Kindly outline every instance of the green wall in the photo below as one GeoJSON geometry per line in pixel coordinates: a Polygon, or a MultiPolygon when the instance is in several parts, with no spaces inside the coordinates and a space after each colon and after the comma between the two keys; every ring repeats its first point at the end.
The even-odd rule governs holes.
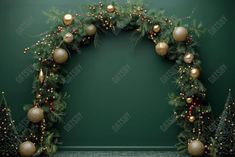
{"type": "MultiPolygon", "coordinates": [[[[176,136],[180,130],[175,124],[171,125],[172,119],[172,108],[168,105],[167,94],[177,90],[172,82],[173,78],[164,83],[159,79],[174,65],[166,61],[154,53],[154,48],[151,42],[147,40],[141,41],[133,50],[130,31],[127,33],[122,33],[118,36],[108,35],[100,35],[99,46],[96,48],[92,45],[82,49],[81,53],[73,56],[66,66],[67,71],[71,73],[70,81],[62,90],[69,92],[68,107],[64,123],[61,127],[63,146],[75,146],[69,148],[95,148],[86,146],[98,146],[103,149],[108,147],[100,147],[103,146],[129,146],[139,146],[137,148],[155,148],[170,149],[177,141],[176,136]]],[[[20,1],[6,0],[0,0],[0,6],[1,32],[0,39],[1,43],[0,62],[0,89],[4,90],[7,94],[7,99],[13,113],[13,117],[19,127],[24,124],[25,114],[22,109],[22,106],[32,102],[31,88],[33,77],[31,66],[32,64],[32,55],[27,55],[23,54],[23,50],[26,46],[30,46],[39,39],[39,35],[49,29],[51,26],[46,24],[47,19],[41,12],[46,11],[52,7],[56,7],[65,11],[78,10],[81,4],[91,3],[91,1],[83,0],[53,0],[24,0],[20,1]]],[[[209,30],[201,38],[200,43],[200,52],[203,70],[202,73],[202,80],[208,90],[208,101],[213,106],[213,110],[216,115],[220,114],[226,98],[228,88],[235,89],[235,71],[234,36],[235,20],[232,0],[226,0],[222,1],[216,0],[161,0],[145,0],[146,5],[150,8],[160,9],[164,8],[169,16],[174,15],[181,18],[189,16],[203,22],[204,26],[209,30]],[[215,82],[211,81],[213,76],[217,76],[215,82]]]]}

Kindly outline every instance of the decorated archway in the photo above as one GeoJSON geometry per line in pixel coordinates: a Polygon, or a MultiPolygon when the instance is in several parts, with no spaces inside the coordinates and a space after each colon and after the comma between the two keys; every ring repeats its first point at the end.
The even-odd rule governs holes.
{"type": "Polygon", "coordinates": [[[88,44],[95,40],[97,31],[109,31],[114,33],[118,31],[129,30],[137,31],[139,38],[147,37],[152,41],[156,53],[167,60],[175,62],[175,67],[177,70],[177,77],[175,82],[180,92],[170,96],[170,103],[173,107],[175,116],[182,130],[179,136],[178,150],[182,152],[187,152],[194,156],[200,156],[209,152],[209,137],[210,132],[206,131],[206,126],[210,121],[210,109],[205,100],[206,90],[199,79],[201,70],[199,56],[197,50],[197,42],[198,38],[202,32],[202,26],[194,21],[191,25],[183,24],[182,20],[172,17],[165,16],[162,11],[157,12],[153,10],[145,10],[142,3],[138,3],[133,1],[129,1],[125,4],[112,3],[108,4],[101,2],[97,4],[87,6],[84,13],[64,13],[57,10],[50,12],[50,16],[57,24],[48,32],[35,44],[31,47],[25,49],[25,53],[29,52],[34,53],[35,60],[34,64],[35,76],[33,84],[33,91],[35,98],[33,101],[33,105],[25,107],[29,121],[29,125],[22,140],[19,151],[22,156],[27,156],[44,154],[51,155],[56,152],[59,133],[55,126],[62,118],[66,108],[65,95],[60,91],[60,87],[65,83],[65,77],[62,71],[63,66],[67,61],[72,52],[77,52],[83,45],[88,44]]]}

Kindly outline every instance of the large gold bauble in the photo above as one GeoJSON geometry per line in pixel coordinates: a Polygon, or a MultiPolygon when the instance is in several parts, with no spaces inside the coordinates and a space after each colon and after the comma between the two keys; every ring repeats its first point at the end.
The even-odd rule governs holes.
{"type": "Polygon", "coordinates": [[[73,16],[70,14],[65,14],[63,17],[63,21],[66,26],[71,25],[73,21],[73,16]]]}
{"type": "Polygon", "coordinates": [[[179,41],[178,42],[186,40],[186,38],[188,34],[188,32],[186,28],[182,27],[175,27],[174,31],[173,32],[173,39],[174,37],[175,41],[179,41]]]}
{"type": "Polygon", "coordinates": [[[165,56],[168,52],[169,47],[167,43],[165,42],[159,42],[155,47],[155,51],[156,51],[158,55],[163,56],[165,56]]]}
{"type": "Polygon", "coordinates": [[[197,79],[200,75],[200,70],[197,68],[192,68],[191,71],[190,76],[195,79],[197,79]]]}
{"type": "Polygon", "coordinates": [[[88,36],[92,36],[95,35],[97,30],[95,25],[93,24],[92,24],[86,27],[86,33],[88,36]]]}
{"type": "Polygon", "coordinates": [[[63,41],[66,43],[71,43],[72,42],[74,38],[72,33],[66,33],[63,38],[63,41]]]}
{"type": "Polygon", "coordinates": [[[36,151],[36,147],[35,146],[32,142],[28,141],[24,141],[26,142],[21,143],[19,147],[19,152],[22,157],[30,157],[34,155],[36,151]]]}
{"type": "Polygon", "coordinates": [[[197,140],[193,140],[195,141],[191,141],[188,145],[188,151],[191,156],[198,157],[203,155],[205,150],[205,146],[204,145],[201,141],[197,140]]]}
{"type": "Polygon", "coordinates": [[[154,25],[153,28],[153,32],[158,33],[159,32],[161,28],[160,29],[160,25],[154,25]]]}
{"type": "Polygon", "coordinates": [[[115,11],[115,7],[112,5],[108,5],[106,9],[108,13],[113,13],[115,11]]]}
{"type": "Polygon", "coordinates": [[[195,117],[194,116],[190,116],[189,118],[189,122],[194,123],[195,121],[195,117]]]}
{"type": "Polygon", "coordinates": [[[58,64],[62,64],[66,62],[68,59],[68,52],[65,50],[61,48],[58,48],[54,50],[53,57],[54,61],[58,64]]]}
{"type": "Polygon", "coordinates": [[[27,115],[30,122],[34,123],[38,123],[42,121],[44,118],[44,112],[42,108],[38,107],[34,107],[29,110],[27,115]]]}
{"type": "Polygon", "coordinates": [[[184,56],[184,62],[188,64],[191,64],[192,63],[194,59],[194,55],[190,53],[186,53],[184,56]]]}

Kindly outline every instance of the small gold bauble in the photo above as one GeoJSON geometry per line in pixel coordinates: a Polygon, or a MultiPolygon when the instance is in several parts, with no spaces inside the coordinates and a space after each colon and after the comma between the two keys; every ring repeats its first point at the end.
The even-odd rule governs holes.
{"type": "Polygon", "coordinates": [[[188,64],[192,63],[194,58],[194,55],[190,53],[186,53],[184,56],[184,62],[188,64]]]}
{"type": "Polygon", "coordinates": [[[204,144],[200,141],[198,140],[193,140],[195,141],[191,141],[188,145],[188,151],[190,155],[197,157],[202,156],[204,154],[205,148],[204,144]]]}
{"type": "Polygon", "coordinates": [[[189,118],[189,122],[194,123],[195,119],[195,117],[194,116],[190,116],[189,118]]]}
{"type": "Polygon", "coordinates": [[[187,99],[186,97],[186,102],[189,104],[193,102],[193,98],[189,97],[187,99]]]}
{"type": "Polygon", "coordinates": [[[21,143],[19,147],[19,152],[22,157],[30,157],[34,155],[36,151],[36,147],[35,146],[32,142],[28,141],[24,141],[26,142],[21,143]]]}
{"type": "Polygon", "coordinates": [[[95,35],[97,30],[95,25],[93,24],[92,24],[86,27],[86,33],[88,36],[92,36],[95,35]]]}
{"type": "Polygon", "coordinates": [[[174,31],[173,32],[173,39],[174,37],[175,41],[180,41],[178,42],[186,40],[186,38],[188,34],[188,32],[186,28],[182,27],[175,27],[174,31]]]}
{"type": "Polygon", "coordinates": [[[167,54],[169,46],[168,45],[166,42],[159,42],[155,47],[155,51],[156,51],[158,55],[163,56],[165,56],[167,54]]]}
{"type": "Polygon", "coordinates": [[[73,16],[70,14],[65,14],[63,18],[63,21],[66,26],[71,25],[73,21],[73,16]]]}
{"type": "Polygon", "coordinates": [[[42,121],[44,118],[44,112],[42,108],[38,107],[34,107],[29,110],[27,115],[30,122],[34,123],[38,123],[42,121]]]}
{"type": "Polygon", "coordinates": [[[71,43],[72,42],[74,38],[72,33],[66,33],[63,38],[63,41],[66,43],[71,43]]]}
{"type": "Polygon", "coordinates": [[[192,67],[190,76],[195,79],[197,79],[200,75],[200,70],[197,68],[193,68],[192,67]]]}
{"type": "Polygon", "coordinates": [[[108,5],[106,9],[108,13],[113,13],[115,11],[115,7],[112,5],[108,5]]]}
{"type": "Polygon", "coordinates": [[[68,59],[68,55],[67,51],[61,48],[58,48],[54,50],[53,57],[54,61],[59,64],[65,63],[68,59]]]}
{"type": "Polygon", "coordinates": [[[39,94],[36,94],[36,98],[39,99],[41,98],[41,94],[37,93],[39,94]]]}
{"type": "Polygon", "coordinates": [[[161,28],[160,29],[160,25],[154,25],[153,28],[153,32],[158,33],[159,32],[161,28]]]}
{"type": "Polygon", "coordinates": [[[38,78],[40,83],[43,84],[45,77],[42,69],[41,68],[39,74],[38,78]]]}

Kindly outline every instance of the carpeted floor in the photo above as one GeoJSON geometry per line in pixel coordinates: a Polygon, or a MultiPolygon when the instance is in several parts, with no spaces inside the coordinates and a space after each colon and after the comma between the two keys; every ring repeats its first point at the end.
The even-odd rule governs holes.
{"type": "Polygon", "coordinates": [[[165,152],[147,151],[69,151],[65,152],[59,152],[54,156],[57,157],[189,157],[187,156],[180,155],[176,152],[165,152]]]}

